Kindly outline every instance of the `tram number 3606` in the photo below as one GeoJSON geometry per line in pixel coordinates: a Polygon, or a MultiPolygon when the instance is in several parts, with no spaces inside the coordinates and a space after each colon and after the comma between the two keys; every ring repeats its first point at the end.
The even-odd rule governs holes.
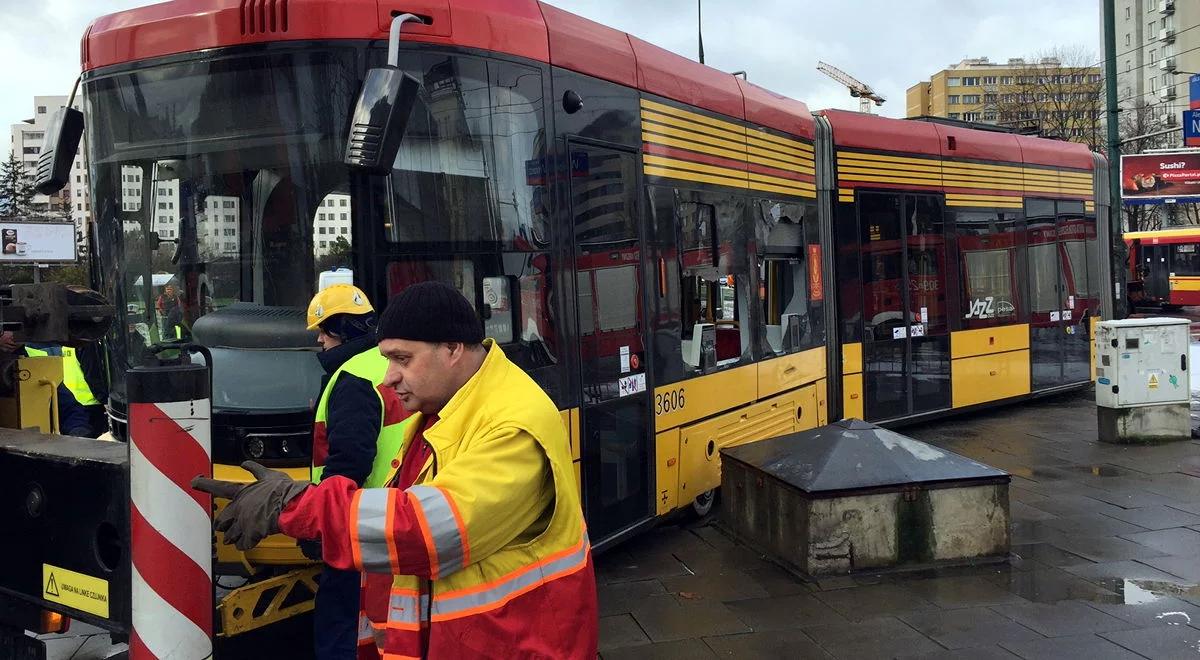
{"type": "Polygon", "coordinates": [[[684,389],[680,389],[663,392],[655,394],[655,415],[662,415],[683,409],[685,405],[685,394],[684,389]]]}

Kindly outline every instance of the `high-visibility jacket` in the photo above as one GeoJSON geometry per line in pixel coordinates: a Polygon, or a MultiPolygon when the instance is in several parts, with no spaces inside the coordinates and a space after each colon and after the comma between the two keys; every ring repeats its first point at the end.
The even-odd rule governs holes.
{"type": "MultiPolygon", "coordinates": [[[[449,401],[423,436],[434,451],[412,488],[357,488],[349,478],[331,477],[290,502],[278,521],[284,533],[300,538],[321,538],[326,564],[393,576],[386,601],[373,598],[368,578],[362,629],[386,660],[409,658],[596,658],[598,617],[594,571],[566,434],[558,411],[540,387],[488,340],[488,354],[481,369],[449,401]]],[[[424,425],[419,414],[405,429],[405,450],[424,425]]]]}
{"type": "Polygon", "coordinates": [[[63,383],[72,394],[80,405],[87,406],[100,405],[99,401],[94,395],[84,376],[82,368],[75,353],[75,349],[70,347],[56,347],[41,349],[25,345],[25,351],[30,357],[45,356],[61,356],[63,368],[63,383]]]}
{"type": "MultiPolygon", "coordinates": [[[[393,465],[402,445],[403,433],[408,417],[394,392],[382,384],[388,367],[388,361],[374,345],[348,360],[331,375],[319,399],[314,419],[313,437],[314,449],[325,445],[327,441],[325,436],[328,418],[329,399],[339,379],[347,375],[359,377],[369,382],[379,400],[380,420],[380,429],[375,446],[376,450],[371,470],[363,483],[363,487],[382,487],[392,478],[399,464],[393,465]]],[[[313,451],[312,478],[313,484],[320,483],[324,466],[324,452],[313,451]]]]}

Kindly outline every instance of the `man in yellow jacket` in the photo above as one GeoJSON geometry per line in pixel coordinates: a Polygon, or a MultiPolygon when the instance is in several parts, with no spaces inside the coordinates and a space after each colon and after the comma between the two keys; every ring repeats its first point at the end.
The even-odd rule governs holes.
{"type": "Polygon", "coordinates": [[[484,340],[482,324],[469,302],[455,289],[439,282],[413,285],[391,301],[378,323],[379,350],[390,362],[384,384],[393,387],[413,417],[405,430],[404,444],[388,487],[358,489],[351,480],[334,476],[313,487],[253,464],[246,465],[259,480],[246,486],[197,478],[193,483],[202,490],[233,500],[216,522],[228,542],[251,544],[277,531],[302,539],[320,538],[326,564],[366,572],[360,635],[386,658],[595,658],[598,622],[594,573],[565,431],[558,411],[543,391],[490,340],[484,340]]]}

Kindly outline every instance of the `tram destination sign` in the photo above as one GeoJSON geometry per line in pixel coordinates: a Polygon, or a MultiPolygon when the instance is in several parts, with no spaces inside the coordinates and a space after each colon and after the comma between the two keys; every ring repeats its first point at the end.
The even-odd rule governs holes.
{"type": "Polygon", "coordinates": [[[0,263],[30,264],[35,263],[68,263],[77,261],[76,229],[73,222],[53,222],[7,221],[0,221],[0,263]]]}
{"type": "Polygon", "coordinates": [[[1121,157],[1121,187],[1122,203],[1127,205],[1200,202],[1200,151],[1188,151],[1147,154],[1125,155],[1121,157]]]}

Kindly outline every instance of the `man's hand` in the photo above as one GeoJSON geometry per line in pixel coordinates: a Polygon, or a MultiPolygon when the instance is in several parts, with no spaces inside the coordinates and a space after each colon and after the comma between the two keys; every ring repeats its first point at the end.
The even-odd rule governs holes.
{"type": "Polygon", "coordinates": [[[231,500],[215,521],[214,528],[224,534],[225,543],[235,545],[238,550],[245,551],[255,547],[263,538],[279,532],[278,517],[287,503],[304,491],[311,484],[293,480],[283,473],[271,470],[253,461],[246,461],[241,466],[253,475],[257,481],[248,484],[219,480],[198,476],[192,480],[192,488],[218,497],[231,500]]]}

